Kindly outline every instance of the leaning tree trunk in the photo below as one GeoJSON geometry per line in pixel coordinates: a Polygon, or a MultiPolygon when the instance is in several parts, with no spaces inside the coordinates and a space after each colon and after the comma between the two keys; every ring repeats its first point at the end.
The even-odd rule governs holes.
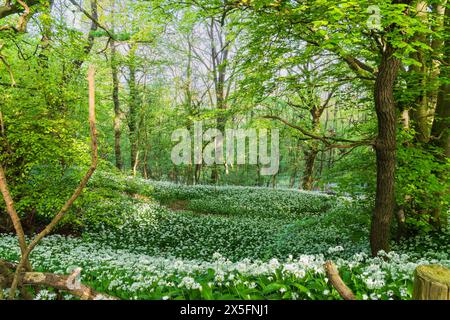
{"type": "Polygon", "coordinates": [[[378,136],[375,143],[377,172],[377,179],[375,207],[372,219],[370,239],[372,254],[375,255],[381,250],[389,251],[389,246],[390,228],[395,206],[395,196],[394,192],[396,156],[396,132],[397,122],[395,109],[394,90],[394,86],[401,63],[400,60],[393,56],[395,49],[388,43],[386,48],[383,52],[374,90],[376,112],[378,120],[378,136]]]}

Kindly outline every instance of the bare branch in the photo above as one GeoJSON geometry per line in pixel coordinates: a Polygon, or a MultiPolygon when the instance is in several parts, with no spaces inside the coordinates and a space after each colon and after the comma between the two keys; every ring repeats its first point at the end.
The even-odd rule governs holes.
{"type": "Polygon", "coordinates": [[[42,1],[36,0],[30,0],[26,1],[18,1],[18,3],[12,4],[6,4],[2,6],[0,6],[0,19],[7,17],[16,13],[20,13],[24,11],[24,9],[26,10],[25,6],[22,4],[25,4],[28,8],[37,4],[42,3],[42,1]]]}
{"type": "Polygon", "coordinates": [[[350,148],[358,146],[369,145],[374,145],[374,139],[362,140],[358,140],[360,141],[333,137],[327,136],[319,136],[308,131],[297,125],[293,124],[282,118],[277,116],[266,115],[262,118],[277,120],[285,124],[290,127],[299,131],[310,138],[318,140],[322,142],[326,145],[328,149],[335,148],[350,148]],[[350,143],[350,145],[335,144],[330,141],[337,142],[341,142],[350,143]]]}
{"type": "Polygon", "coordinates": [[[0,26],[0,31],[8,30],[12,30],[16,32],[23,32],[26,30],[26,26],[29,18],[30,12],[31,14],[30,6],[36,4],[37,1],[28,1],[29,3],[25,1],[21,0],[17,0],[17,2],[20,6],[16,4],[14,5],[9,4],[3,7],[0,7],[0,18],[2,18],[2,13],[6,16],[17,12],[21,12],[19,19],[16,26],[10,26],[8,25],[4,26],[0,26]]]}
{"type": "Polygon", "coordinates": [[[105,31],[110,38],[115,39],[115,36],[105,27],[99,22],[97,17],[96,16],[96,12],[93,14],[91,14],[82,7],[74,0],[68,0],[76,7],[88,18],[100,28],[105,31]]]}

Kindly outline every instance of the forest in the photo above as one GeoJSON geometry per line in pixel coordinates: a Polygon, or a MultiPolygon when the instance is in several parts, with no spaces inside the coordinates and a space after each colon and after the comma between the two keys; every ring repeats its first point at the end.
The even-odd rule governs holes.
{"type": "Polygon", "coordinates": [[[0,300],[412,300],[450,300],[450,169],[450,2],[442,0],[0,0],[0,256],[0,300]]]}

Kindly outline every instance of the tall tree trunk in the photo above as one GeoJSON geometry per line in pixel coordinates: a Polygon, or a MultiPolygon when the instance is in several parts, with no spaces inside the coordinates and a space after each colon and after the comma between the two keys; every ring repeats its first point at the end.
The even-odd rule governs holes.
{"type": "MultiPolygon", "coordinates": [[[[229,46],[225,29],[227,11],[223,11],[220,22],[216,22],[215,18],[211,18],[210,30],[209,32],[211,44],[211,56],[213,76],[216,100],[216,109],[222,112],[227,109],[226,102],[226,95],[225,91],[227,68],[228,64],[229,46]],[[220,43],[219,48],[216,48],[215,41],[215,34],[214,30],[216,29],[215,23],[218,27],[217,37],[220,43]]],[[[226,125],[226,118],[221,112],[217,119],[217,129],[223,133],[226,125]]],[[[214,184],[218,182],[219,178],[218,166],[215,163],[212,167],[211,176],[211,180],[214,184]]]]}
{"type": "Polygon", "coordinates": [[[393,56],[395,50],[391,44],[387,43],[382,55],[374,91],[376,113],[378,120],[378,136],[375,143],[377,172],[377,179],[375,207],[372,219],[370,239],[372,254],[375,255],[381,250],[389,251],[390,228],[395,206],[395,191],[394,187],[395,183],[396,147],[396,135],[397,119],[395,109],[396,108],[393,91],[394,91],[394,86],[401,64],[400,60],[393,56]]]}
{"type": "MultiPolygon", "coordinates": [[[[415,99],[413,109],[411,115],[412,121],[415,131],[415,138],[417,142],[425,143],[428,141],[430,128],[429,121],[429,100],[428,102],[429,95],[427,86],[428,80],[428,62],[425,56],[424,50],[418,47],[417,51],[412,54],[411,57],[420,63],[420,66],[414,65],[411,67],[412,85],[409,89],[419,93],[415,99]]],[[[428,17],[427,8],[427,1],[418,1],[416,5],[416,13],[419,19],[426,25],[428,17]]],[[[414,40],[425,44],[430,44],[424,33],[419,33],[414,40]]]]}
{"type": "Polygon", "coordinates": [[[142,175],[143,175],[145,179],[147,179],[149,178],[148,167],[148,149],[146,148],[145,147],[143,159],[142,171],[142,175]]]}
{"type": "Polygon", "coordinates": [[[119,96],[119,88],[118,69],[117,60],[116,45],[114,40],[111,40],[111,66],[112,74],[113,90],[114,116],[114,123],[113,121],[114,129],[114,146],[115,154],[116,166],[119,170],[123,170],[123,163],[121,151],[121,116],[119,96]]]}
{"type": "MultiPolygon", "coordinates": [[[[433,124],[432,123],[431,135],[433,138],[431,141],[431,145],[442,149],[442,152],[438,155],[438,159],[444,163],[447,161],[450,156],[450,83],[446,82],[450,75],[448,67],[450,63],[450,10],[447,6],[445,13],[445,27],[447,38],[445,42],[443,53],[444,53],[444,65],[446,66],[441,73],[441,77],[443,80],[438,91],[437,100],[433,124]]],[[[435,227],[439,228],[446,224],[446,219],[441,219],[442,211],[446,209],[440,205],[433,210],[433,223],[435,227]]],[[[443,188],[442,193],[437,196],[441,196],[446,193],[450,192],[450,187],[445,188],[448,177],[445,172],[443,177],[440,171],[437,176],[443,183],[443,188]]]]}
{"type": "Polygon", "coordinates": [[[137,124],[138,102],[138,95],[136,85],[136,70],[134,58],[134,47],[131,50],[131,60],[129,66],[129,81],[128,79],[129,87],[129,95],[130,93],[129,102],[128,125],[129,129],[130,151],[130,167],[132,171],[135,166],[138,147],[137,140],[137,124]]]}
{"type": "Polygon", "coordinates": [[[448,158],[450,155],[450,136],[449,132],[450,122],[450,83],[444,80],[450,77],[449,65],[450,66],[450,10],[447,6],[445,13],[446,18],[445,21],[445,28],[447,37],[444,48],[444,65],[446,66],[441,73],[441,78],[445,81],[442,81],[438,94],[434,120],[432,127],[433,144],[443,149],[443,155],[448,158]]]}

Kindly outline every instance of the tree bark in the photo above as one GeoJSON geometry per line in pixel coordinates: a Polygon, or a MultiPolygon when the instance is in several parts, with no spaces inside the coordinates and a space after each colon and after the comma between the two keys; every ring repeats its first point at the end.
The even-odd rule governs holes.
{"type": "Polygon", "coordinates": [[[395,205],[395,176],[396,154],[396,137],[397,119],[395,109],[396,107],[393,92],[399,69],[401,65],[401,61],[393,55],[395,51],[391,44],[387,43],[382,55],[374,90],[375,105],[378,122],[378,136],[375,143],[376,156],[377,176],[375,207],[372,219],[370,239],[372,254],[376,255],[380,250],[389,251],[390,230],[391,222],[394,213],[395,205]]]}

